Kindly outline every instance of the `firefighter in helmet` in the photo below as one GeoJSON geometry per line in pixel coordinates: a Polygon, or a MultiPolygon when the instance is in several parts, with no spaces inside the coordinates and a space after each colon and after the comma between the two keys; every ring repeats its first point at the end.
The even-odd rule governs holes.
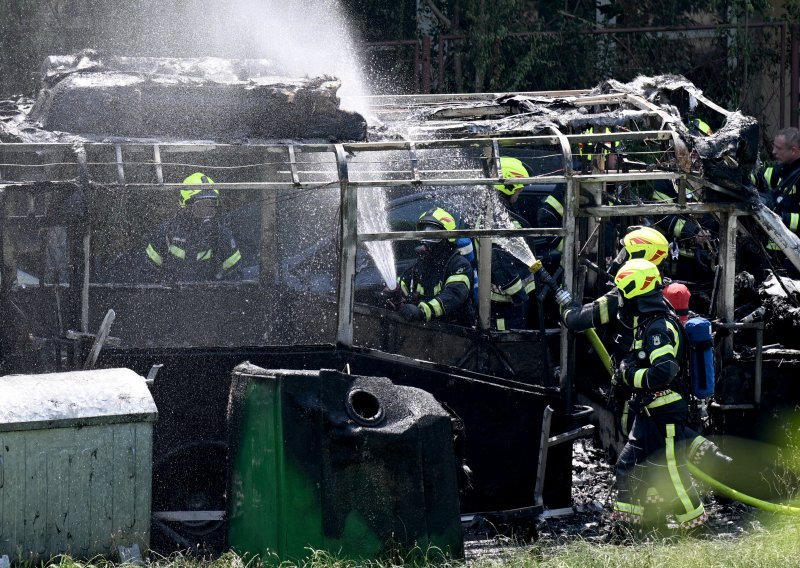
{"type": "MultiPolygon", "coordinates": [[[[472,325],[474,319],[470,301],[472,286],[473,269],[469,260],[458,250],[456,238],[444,238],[437,236],[420,239],[420,244],[416,249],[418,256],[417,261],[398,278],[398,285],[401,302],[396,310],[407,321],[428,322],[432,320],[440,320],[465,325],[472,325]]],[[[433,207],[424,212],[419,218],[417,224],[417,231],[453,231],[458,226],[455,217],[441,207],[433,207]]]]}
{"type": "Polygon", "coordinates": [[[241,254],[230,227],[219,216],[219,190],[213,187],[214,181],[202,172],[196,172],[184,179],[184,186],[179,193],[179,208],[174,218],[158,227],[145,249],[148,263],[161,279],[175,281],[202,281],[230,279],[239,274],[241,262],[241,254]]]}
{"type": "Polygon", "coordinates": [[[644,258],[634,258],[624,263],[614,277],[618,302],[602,304],[596,301],[584,306],[572,306],[563,313],[563,322],[569,329],[580,331],[614,320],[619,326],[613,353],[617,362],[614,386],[631,392],[618,417],[624,432],[628,432],[628,438],[616,464],[617,499],[614,505],[614,516],[622,526],[632,529],[663,524],[666,514],[671,514],[679,528],[692,528],[703,524],[707,518],[701,501],[692,486],[685,462],[685,444],[695,435],[687,427],[688,407],[683,385],[681,364],[685,347],[680,322],[673,315],[662,294],[662,279],[657,266],[644,258]]]}
{"type": "MultiPolygon", "coordinates": [[[[505,156],[500,158],[501,173],[501,177],[507,181],[503,184],[497,184],[494,186],[502,197],[510,204],[515,204],[525,185],[511,181],[515,178],[528,178],[529,174],[523,162],[517,158],[505,156]]],[[[518,221],[523,220],[517,216],[518,221]]]]}
{"type": "MultiPolygon", "coordinates": [[[[535,281],[527,266],[495,242],[492,247],[491,292],[491,314],[492,328],[500,331],[528,328],[529,294],[535,290],[535,281]]],[[[518,229],[530,227],[528,223],[512,209],[524,187],[521,183],[513,183],[512,179],[530,177],[527,169],[520,159],[504,156],[500,158],[501,175],[507,182],[494,185],[502,205],[498,221],[501,227],[518,229]]],[[[481,252],[477,247],[479,262],[481,252]]],[[[532,244],[526,241],[532,250],[532,244]]]]}
{"type": "MultiPolygon", "coordinates": [[[[701,283],[707,283],[713,280],[716,258],[716,248],[718,240],[719,226],[715,218],[709,214],[697,216],[670,214],[655,218],[654,226],[670,239],[670,273],[674,278],[701,283]]],[[[670,180],[657,180],[651,197],[658,202],[671,204],[677,202],[679,193],[675,182],[670,180]]],[[[687,200],[695,200],[691,191],[687,191],[687,200]]]]}
{"type": "Polygon", "coordinates": [[[620,266],[630,259],[645,259],[658,266],[669,256],[669,243],[664,235],[659,231],[651,227],[636,225],[626,228],[626,233],[622,240],[623,247],[609,267],[608,273],[613,277],[617,272],[620,266]]]}

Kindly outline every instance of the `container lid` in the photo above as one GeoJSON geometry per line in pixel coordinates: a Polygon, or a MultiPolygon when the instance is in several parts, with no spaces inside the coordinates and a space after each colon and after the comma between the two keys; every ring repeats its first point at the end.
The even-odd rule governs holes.
{"type": "Polygon", "coordinates": [[[125,368],[58,373],[22,375],[11,375],[0,377],[0,432],[69,427],[132,422],[154,422],[157,417],[157,408],[143,377],[125,368]]]}

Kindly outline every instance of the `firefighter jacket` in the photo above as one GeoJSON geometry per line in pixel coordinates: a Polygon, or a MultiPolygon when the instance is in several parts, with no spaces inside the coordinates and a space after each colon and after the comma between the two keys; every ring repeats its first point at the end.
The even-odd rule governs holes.
{"type": "Polygon", "coordinates": [[[780,184],[780,179],[781,167],[776,165],[770,165],[761,168],[756,172],[751,175],[751,182],[753,183],[760,193],[771,193],[780,184]]]}
{"type": "MultiPolygon", "coordinates": [[[[694,239],[702,228],[696,220],[690,217],[681,215],[667,215],[656,219],[655,226],[670,240],[686,241],[694,239]]],[[[670,180],[658,180],[655,184],[655,189],[653,193],[653,200],[664,203],[672,203],[678,200],[678,191],[670,180]]],[[[686,252],[691,254],[691,248],[686,252]]],[[[686,196],[691,199],[691,194],[686,196]]]]}
{"type": "Polygon", "coordinates": [[[196,219],[182,212],[175,219],[162,225],[154,232],[145,250],[150,265],[164,278],[179,281],[205,281],[229,278],[239,271],[241,260],[241,254],[231,230],[228,226],[217,219],[196,219]]]}
{"type": "Polygon", "coordinates": [[[663,311],[634,317],[634,339],[631,353],[620,365],[620,379],[627,386],[632,389],[634,401],[649,414],[661,412],[667,406],[675,404],[685,407],[685,402],[681,393],[684,389],[679,380],[681,376],[681,363],[685,346],[682,337],[681,324],[676,318],[669,316],[665,305],[663,311]]]}
{"type": "MultiPolygon", "coordinates": [[[[566,186],[560,183],[543,201],[537,212],[537,226],[543,228],[562,228],[564,224],[565,198],[566,186]]],[[[537,255],[545,262],[559,263],[561,254],[563,250],[563,237],[557,236],[539,238],[545,245],[538,248],[537,255]]],[[[603,237],[606,250],[612,250],[616,239],[616,223],[607,221],[603,237]]],[[[583,195],[578,199],[583,200],[583,195]]]]}
{"type": "Polygon", "coordinates": [[[684,347],[680,322],[672,316],[660,289],[635,299],[622,301],[617,288],[585,306],[573,306],[564,312],[562,319],[566,327],[575,331],[581,331],[617,320],[619,333],[615,338],[614,355],[618,365],[617,380],[632,390],[633,411],[658,412],[667,409],[674,412],[675,405],[685,407],[685,402],[680,392],[683,388],[679,381],[684,347]]]}
{"type": "MultiPolygon", "coordinates": [[[[537,226],[544,228],[561,228],[563,225],[564,209],[565,187],[562,185],[558,185],[551,194],[547,195],[537,213],[537,226]]],[[[545,249],[549,251],[556,251],[561,254],[563,247],[563,237],[554,236],[545,238],[545,249]]]]}
{"type": "MultiPolygon", "coordinates": [[[[779,164],[771,177],[773,181],[778,180],[777,185],[773,187],[773,200],[775,213],[779,215],[784,223],[793,233],[800,235],[800,191],[800,159],[789,165],[779,164]]],[[[772,248],[776,248],[773,244],[772,248]]]]}
{"type": "MultiPolygon", "coordinates": [[[[518,303],[526,298],[521,295],[514,298],[521,290],[525,297],[536,290],[535,280],[528,267],[520,260],[502,248],[495,242],[492,247],[492,293],[491,298],[493,302],[508,303],[518,303]]],[[[507,205],[504,210],[508,215],[511,226],[516,229],[530,228],[530,224],[507,205]]],[[[535,246],[531,239],[525,238],[525,242],[533,254],[535,246]]],[[[480,259],[480,241],[476,238],[475,246],[478,262],[480,259]]],[[[479,229],[483,227],[483,219],[479,219],[474,228],[479,229]]]]}
{"type": "MultiPolygon", "coordinates": [[[[713,266],[719,231],[719,225],[713,215],[707,214],[697,218],[689,216],[672,214],[659,217],[655,219],[655,226],[671,243],[670,250],[672,260],[682,260],[693,261],[686,265],[673,266],[673,273],[677,278],[695,281],[704,277],[708,278],[708,272],[713,270],[713,266]],[[703,245],[698,244],[697,238],[701,231],[706,231],[709,236],[708,241],[703,245]]],[[[658,180],[655,185],[653,196],[654,200],[666,203],[672,203],[678,200],[678,192],[673,182],[666,180],[658,180]]],[[[687,199],[692,200],[691,192],[687,192],[687,199]]]]}
{"type": "Polygon", "coordinates": [[[584,331],[590,328],[595,328],[609,323],[616,319],[619,311],[620,299],[618,289],[614,288],[604,295],[589,303],[583,306],[577,305],[569,307],[562,315],[562,319],[566,327],[574,331],[584,331]]]}
{"type": "Polygon", "coordinates": [[[399,287],[404,300],[416,304],[424,315],[426,322],[435,319],[472,326],[472,313],[470,300],[472,285],[472,265],[466,258],[448,244],[441,243],[433,246],[433,251],[421,255],[419,259],[398,278],[399,287]]]}
{"type": "MultiPolygon", "coordinates": [[[[522,329],[526,328],[528,301],[528,295],[525,284],[520,276],[519,266],[523,264],[496,244],[492,248],[491,289],[490,295],[493,327],[499,331],[504,331],[510,329],[522,329]]],[[[524,270],[530,275],[529,270],[524,270]]],[[[532,277],[529,283],[533,283],[532,277]]]]}

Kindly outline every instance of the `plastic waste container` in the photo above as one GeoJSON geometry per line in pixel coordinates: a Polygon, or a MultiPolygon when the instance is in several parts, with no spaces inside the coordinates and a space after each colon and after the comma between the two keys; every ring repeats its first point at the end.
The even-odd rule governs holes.
{"type": "Polygon", "coordinates": [[[429,393],[416,388],[396,386],[386,378],[352,376],[333,371],[266,370],[247,363],[234,369],[228,411],[230,443],[230,477],[228,497],[229,543],[236,552],[288,560],[302,559],[314,548],[347,558],[377,558],[393,551],[415,550],[427,556],[463,557],[463,543],[459,512],[457,471],[453,448],[450,416],[429,393]]]}

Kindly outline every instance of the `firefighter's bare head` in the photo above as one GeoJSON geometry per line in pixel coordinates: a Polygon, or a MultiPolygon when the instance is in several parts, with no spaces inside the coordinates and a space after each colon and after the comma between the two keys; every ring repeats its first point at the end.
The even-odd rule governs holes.
{"type": "Polygon", "coordinates": [[[772,152],[774,157],[779,163],[787,165],[791,164],[800,159],[800,130],[793,127],[781,130],[775,137],[772,152]]]}

